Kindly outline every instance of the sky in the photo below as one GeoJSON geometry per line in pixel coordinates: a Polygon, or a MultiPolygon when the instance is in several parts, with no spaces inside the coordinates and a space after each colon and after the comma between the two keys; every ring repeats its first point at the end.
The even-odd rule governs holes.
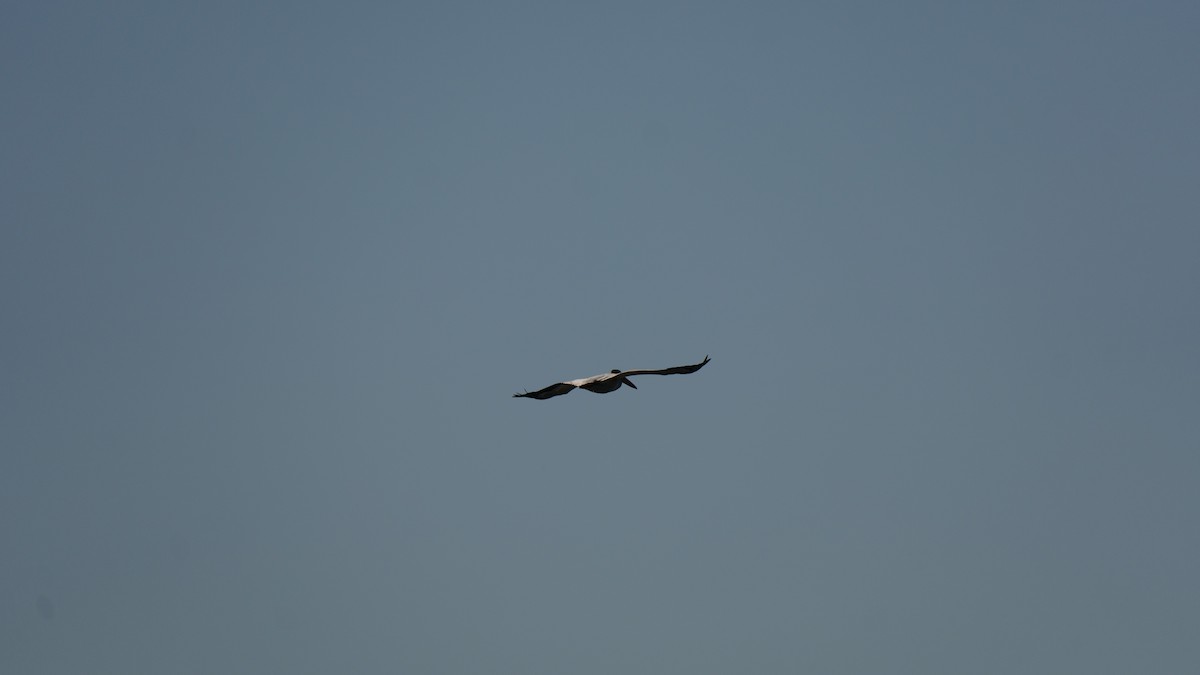
{"type": "Polygon", "coordinates": [[[1200,129],[1200,6],[1193,2],[861,2],[395,2],[11,2],[0,11],[0,381],[0,671],[15,673],[520,673],[1189,673],[1200,663],[1200,453],[1200,129]],[[692,364],[709,354],[713,361],[695,375],[639,378],[639,389],[532,401],[510,394],[608,371],[692,364]]]}

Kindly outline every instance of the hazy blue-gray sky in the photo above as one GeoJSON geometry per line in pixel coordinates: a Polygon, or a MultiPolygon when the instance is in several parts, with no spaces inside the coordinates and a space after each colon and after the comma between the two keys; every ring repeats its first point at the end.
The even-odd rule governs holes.
{"type": "Polygon", "coordinates": [[[584,673],[1185,673],[1200,665],[1200,307],[1200,46],[1197,2],[474,3],[15,2],[0,10],[0,310],[0,671],[7,673],[584,673]],[[510,394],[608,370],[690,364],[708,353],[714,361],[695,376],[643,379],[640,390],[533,401],[510,394]]]}

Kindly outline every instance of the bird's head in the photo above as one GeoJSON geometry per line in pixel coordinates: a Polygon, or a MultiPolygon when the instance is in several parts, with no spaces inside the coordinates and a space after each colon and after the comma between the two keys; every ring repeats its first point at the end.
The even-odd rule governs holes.
{"type": "Polygon", "coordinates": [[[609,372],[612,374],[618,374],[622,372],[618,369],[613,369],[609,372]]]}

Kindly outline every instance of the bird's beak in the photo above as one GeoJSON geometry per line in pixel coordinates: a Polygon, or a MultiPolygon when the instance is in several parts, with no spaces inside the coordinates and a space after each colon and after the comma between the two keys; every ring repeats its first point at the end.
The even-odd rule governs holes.
{"type": "Polygon", "coordinates": [[[623,377],[621,381],[622,381],[622,383],[632,388],[637,389],[637,387],[627,378],[623,377]]]}

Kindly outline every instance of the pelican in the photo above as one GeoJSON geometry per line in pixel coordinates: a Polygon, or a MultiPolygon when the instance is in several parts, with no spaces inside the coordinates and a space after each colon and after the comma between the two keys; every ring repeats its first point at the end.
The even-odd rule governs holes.
{"type": "Polygon", "coordinates": [[[701,363],[656,370],[644,369],[623,371],[614,369],[607,373],[585,378],[556,383],[537,391],[513,394],[514,397],[527,397],[542,400],[569,393],[578,387],[592,392],[602,394],[614,391],[624,385],[638,389],[628,378],[632,376],[649,374],[658,375],[687,374],[694,373],[710,361],[707,355],[701,363]]]}

